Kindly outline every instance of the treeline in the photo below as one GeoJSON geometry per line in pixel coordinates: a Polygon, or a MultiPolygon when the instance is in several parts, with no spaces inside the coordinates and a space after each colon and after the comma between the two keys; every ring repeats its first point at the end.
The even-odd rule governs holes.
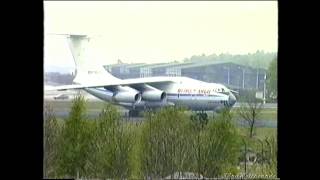
{"type": "Polygon", "coordinates": [[[74,77],[74,75],[70,74],[65,74],[57,72],[49,72],[44,74],[44,79],[45,83],[55,83],[64,85],[71,84],[72,84],[74,77]]]}
{"type": "Polygon", "coordinates": [[[180,178],[184,172],[191,172],[198,177],[222,177],[226,175],[238,175],[244,172],[240,162],[246,161],[246,150],[244,155],[243,148],[251,150],[259,154],[259,172],[276,176],[276,140],[259,141],[243,136],[235,126],[229,111],[225,111],[219,116],[213,120],[203,121],[197,117],[190,119],[183,108],[165,108],[157,112],[147,112],[144,121],[140,123],[125,121],[113,106],[107,103],[97,119],[89,119],[86,115],[86,102],[82,96],[77,96],[74,100],[69,117],[62,121],[56,119],[48,105],[45,106],[44,141],[44,178],[95,178],[104,179],[108,178],[117,179],[166,178],[180,178]],[[264,149],[260,148],[261,143],[264,149]]]}
{"type": "Polygon", "coordinates": [[[278,93],[277,86],[278,82],[277,81],[277,76],[278,72],[277,65],[277,60],[276,58],[272,60],[269,65],[268,70],[266,85],[267,91],[267,96],[268,100],[273,101],[271,100],[277,101],[277,91],[278,93]]]}
{"type": "Polygon", "coordinates": [[[223,53],[218,55],[214,54],[208,55],[203,54],[201,55],[194,55],[190,58],[186,58],[182,61],[187,62],[196,62],[198,63],[208,61],[222,61],[238,63],[243,65],[250,66],[254,68],[261,68],[268,69],[270,63],[273,59],[277,57],[277,53],[275,52],[270,52],[265,53],[264,51],[259,51],[259,50],[254,53],[250,53],[242,55],[234,55],[226,53],[223,53]]]}

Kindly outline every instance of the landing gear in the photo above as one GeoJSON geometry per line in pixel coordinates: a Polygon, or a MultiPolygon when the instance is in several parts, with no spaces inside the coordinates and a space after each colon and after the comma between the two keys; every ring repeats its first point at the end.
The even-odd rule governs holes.
{"type": "Polygon", "coordinates": [[[197,112],[196,114],[191,115],[191,120],[195,122],[199,123],[203,126],[207,124],[208,122],[208,116],[206,112],[202,111],[201,112],[197,112]]]}
{"type": "Polygon", "coordinates": [[[138,117],[140,113],[140,111],[136,110],[129,110],[129,117],[138,117]]]}
{"type": "Polygon", "coordinates": [[[212,119],[215,119],[216,115],[216,113],[213,109],[212,114],[212,119]]]}

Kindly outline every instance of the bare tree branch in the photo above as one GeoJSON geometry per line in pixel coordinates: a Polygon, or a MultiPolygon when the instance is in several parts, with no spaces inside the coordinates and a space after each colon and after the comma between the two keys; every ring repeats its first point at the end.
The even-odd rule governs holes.
{"type": "MultiPolygon", "coordinates": [[[[249,126],[249,132],[251,139],[253,136],[253,132],[255,127],[256,121],[259,117],[261,113],[263,103],[252,95],[246,95],[248,96],[244,96],[243,99],[245,103],[241,105],[238,111],[239,116],[247,122],[249,126]]],[[[251,94],[253,94],[252,92],[251,94]]]]}

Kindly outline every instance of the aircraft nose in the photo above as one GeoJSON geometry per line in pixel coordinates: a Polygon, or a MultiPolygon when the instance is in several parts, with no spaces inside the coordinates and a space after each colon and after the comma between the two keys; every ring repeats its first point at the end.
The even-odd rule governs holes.
{"type": "Polygon", "coordinates": [[[229,98],[228,102],[230,106],[231,108],[236,102],[236,98],[230,91],[229,98]]]}

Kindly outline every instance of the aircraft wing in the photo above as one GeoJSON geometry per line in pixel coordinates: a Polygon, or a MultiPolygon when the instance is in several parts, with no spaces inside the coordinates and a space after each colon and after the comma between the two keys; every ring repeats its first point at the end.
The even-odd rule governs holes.
{"type": "Polygon", "coordinates": [[[132,79],[128,79],[105,83],[99,83],[89,84],[91,83],[85,84],[79,84],[67,85],[57,86],[45,87],[45,91],[57,90],[59,91],[75,89],[93,88],[106,87],[110,87],[120,85],[126,85],[130,86],[130,85],[149,84],[149,83],[156,84],[160,84],[174,82],[167,77],[161,78],[151,77],[149,78],[142,78],[132,79]]]}

